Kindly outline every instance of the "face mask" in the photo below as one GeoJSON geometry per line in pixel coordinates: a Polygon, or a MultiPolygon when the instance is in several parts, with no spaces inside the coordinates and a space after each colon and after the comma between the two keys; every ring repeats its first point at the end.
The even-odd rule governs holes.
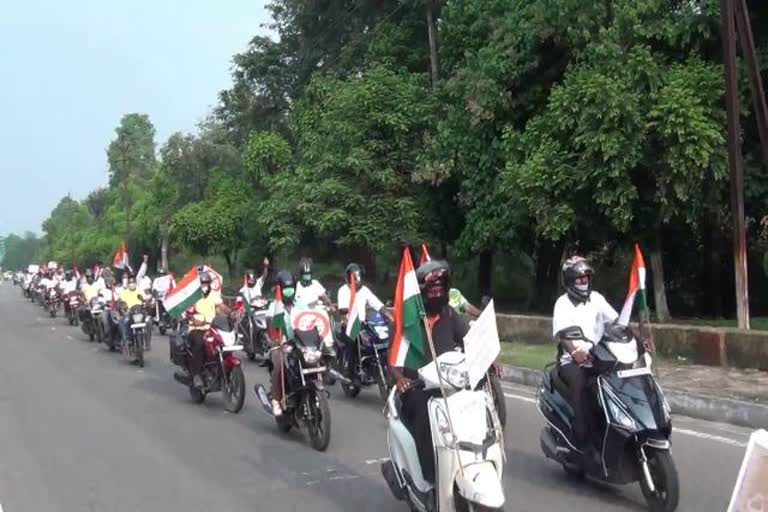
{"type": "Polygon", "coordinates": [[[254,288],[256,283],[254,282],[248,282],[247,285],[250,288],[254,288]]]}
{"type": "Polygon", "coordinates": [[[130,283],[128,286],[128,288],[132,291],[136,290],[137,286],[136,283],[130,283]]]}
{"type": "Polygon", "coordinates": [[[589,290],[589,285],[587,284],[578,284],[574,287],[578,290],[582,292],[585,292],[589,290]]]}
{"type": "Polygon", "coordinates": [[[127,279],[122,281],[122,286],[125,287],[127,287],[128,283],[127,279]]]}
{"type": "Polygon", "coordinates": [[[207,285],[202,285],[201,288],[202,292],[205,294],[209,293],[210,289],[211,288],[207,285]]]}
{"type": "Polygon", "coordinates": [[[306,274],[302,275],[302,281],[306,283],[308,283],[312,281],[312,277],[311,274],[306,274]]]}
{"type": "Polygon", "coordinates": [[[292,299],[295,293],[295,288],[291,287],[289,288],[285,288],[283,291],[283,296],[287,299],[292,299]]]}

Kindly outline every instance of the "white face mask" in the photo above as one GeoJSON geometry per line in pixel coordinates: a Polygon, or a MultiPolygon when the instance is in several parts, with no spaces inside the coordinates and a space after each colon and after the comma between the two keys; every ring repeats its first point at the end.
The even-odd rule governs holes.
{"type": "Polygon", "coordinates": [[[587,284],[579,284],[575,285],[575,288],[580,291],[585,292],[589,290],[589,285],[587,284]]]}
{"type": "Polygon", "coordinates": [[[123,280],[122,283],[122,285],[124,288],[128,286],[128,280],[123,280]]]}
{"type": "Polygon", "coordinates": [[[201,289],[204,294],[206,294],[210,291],[210,287],[207,285],[203,285],[202,284],[201,289]]]}

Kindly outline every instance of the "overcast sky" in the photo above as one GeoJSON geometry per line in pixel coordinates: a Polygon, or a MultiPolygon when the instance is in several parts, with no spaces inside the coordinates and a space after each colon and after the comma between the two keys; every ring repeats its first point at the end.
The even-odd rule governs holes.
{"type": "Polygon", "coordinates": [[[63,195],[69,194],[82,200],[92,189],[107,183],[105,150],[123,113],[146,112],[155,126],[158,145],[174,131],[192,131],[215,103],[218,91],[230,85],[231,55],[243,50],[254,35],[265,32],[261,25],[269,20],[262,0],[132,0],[128,2],[98,0],[2,0],[0,10],[0,191],[0,235],[8,232],[41,231],[40,225],[63,195]]]}

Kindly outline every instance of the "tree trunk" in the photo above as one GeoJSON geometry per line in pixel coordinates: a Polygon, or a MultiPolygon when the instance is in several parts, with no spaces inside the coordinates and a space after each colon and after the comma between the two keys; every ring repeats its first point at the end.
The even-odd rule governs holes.
{"type": "Polygon", "coordinates": [[[722,293],[722,258],[720,249],[722,244],[719,228],[719,220],[717,211],[712,211],[706,217],[703,227],[702,239],[704,248],[705,266],[705,270],[702,274],[702,289],[706,290],[704,308],[710,315],[716,318],[722,318],[723,314],[722,293]]]}
{"type": "Polygon", "coordinates": [[[232,256],[231,256],[229,252],[225,252],[224,255],[226,262],[228,270],[228,274],[230,279],[234,284],[235,281],[235,273],[236,255],[234,260],[232,256]]]}
{"type": "Polygon", "coordinates": [[[480,253],[478,272],[478,285],[481,296],[491,296],[492,284],[493,258],[493,250],[487,249],[480,253]]]}
{"type": "Polygon", "coordinates": [[[658,322],[666,322],[670,319],[670,315],[667,303],[664,276],[662,256],[662,243],[661,234],[657,232],[655,245],[652,250],[650,256],[651,268],[653,276],[653,285],[655,309],[658,322]]]}
{"type": "Polygon", "coordinates": [[[169,245],[170,231],[166,229],[163,232],[161,242],[161,267],[164,272],[168,273],[169,269],[168,260],[168,253],[169,245]]]}
{"type": "Polygon", "coordinates": [[[432,83],[433,87],[436,87],[439,77],[439,73],[437,47],[437,36],[434,18],[433,5],[433,0],[426,0],[426,12],[427,22],[430,53],[430,67],[432,83]]]}

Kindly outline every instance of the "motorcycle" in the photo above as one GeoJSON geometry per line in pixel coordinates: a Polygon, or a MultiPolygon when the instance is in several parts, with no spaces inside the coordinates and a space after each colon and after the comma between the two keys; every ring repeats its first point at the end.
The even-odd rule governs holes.
{"type": "Polygon", "coordinates": [[[81,309],[79,314],[81,323],[81,327],[84,333],[89,337],[90,341],[102,342],[104,337],[104,330],[102,317],[104,313],[104,304],[97,296],[90,300],[89,304],[81,309]]]}
{"type": "Polygon", "coordinates": [[[268,358],[269,346],[269,339],[267,331],[266,319],[266,315],[268,307],[268,300],[259,297],[254,299],[250,303],[250,310],[244,314],[238,325],[238,330],[242,333],[244,350],[251,361],[256,360],[263,365],[268,358]]]}
{"type": "Polygon", "coordinates": [[[125,314],[129,316],[129,328],[126,334],[126,338],[122,344],[122,351],[125,356],[140,367],[144,368],[144,354],[147,348],[149,341],[149,327],[147,322],[148,318],[143,305],[136,305],[131,308],[125,314]]]}
{"type": "Polygon", "coordinates": [[[51,318],[55,318],[61,301],[60,292],[55,288],[51,288],[47,291],[46,300],[46,307],[51,317],[51,318]]]}
{"type": "Polygon", "coordinates": [[[64,307],[66,318],[71,326],[77,327],[79,322],[80,296],[78,292],[71,292],[64,297],[64,307]]]}
{"type": "MultiPolygon", "coordinates": [[[[653,377],[650,356],[628,328],[610,325],[601,340],[589,352],[596,377],[588,383],[594,401],[590,405],[592,424],[588,441],[599,452],[599,461],[586,460],[575,447],[573,429],[573,410],[568,400],[569,392],[567,384],[559,377],[559,365],[550,365],[545,373],[537,396],[537,408],[547,423],[540,436],[540,443],[545,456],[561,464],[568,474],[581,478],[586,474],[595,479],[614,484],[628,484],[638,481],[649,510],[653,512],[671,512],[676,509],[679,499],[679,485],[676,467],[670,450],[671,422],[671,410],[660,387],[653,377]]],[[[571,340],[586,340],[581,329],[574,326],[561,331],[558,336],[571,340]]]]}
{"type": "MultiPolygon", "coordinates": [[[[286,433],[293,428],[307,427],[311,445],[316,451],[324,451],[330,442],[331,424],[330,408],[328,401],[329,395],[322,382],[322,376],[326,369],[322,364],[322,349],[323,341],[317,329],[313,327],[308,330],[294,330],[292,339],[286,341],[281,347],[283,358],[284,397],[283,414],[275,418],[279,431],[286,433]]],[[[272,416],[271,396],[262,385],[256,385],[255,391],[266,412],[272,416]]],[[[270,375],[274,369],[270,358],[267,365],[270,375]]]]}
{"type": "Polygon", "coordinates": [[[165,335],[169,329],[173,329],[173,322],[170,316],[162,304],[163,296],[156,290],[152,290],[152,298],[150,302],[150,307],[153,311],[154,321],[158,328],[161,335],[165,335]]]}
{"type": "Polygon", "coordinates": [[[424,479],[413,436],[402,418],[400,396],[394,386],[389,396],[385,410],[388,426],[387,436],[390,456],[390,460],[381,465],[382,474],[394,496],[409,503],[412,510],[423,512],[432,511],[501,511],[505,501],[502,483],[503,462],[502,429],[492,398],[479,383],[476,389],[471,390],[464,353],[457,351],[444,353],[420,369],[416,386],[425,390],[438,390],[442,379],[447,398],[438,392],[428,401],[428,411],[435,456],[435,485],[424,479]]]}
{"type": "Polygon", "coordinates": [[[378,312],[370,311],[362,326],[360,333],[351,350],[338,346],[338,366],[345,370],[342,374],[344,378],[340,379],[342,388],[346,396],[352,398],[356,397],[363,386],[377,385],[380,397],[383,401],[387,400],[391,383],[388,377],[388,369],[387,356],[390,338],[390,327],[386,318],[378,312]],[[353,380],[349,379],[350,375],[355,376],[353,380]],[[350,355],[350,351],[357,352],[350,355]],[[352,360],[347,362],[351,355],[352,360]]]}
{"type": "MultiPolygon", "coordinates": [[[[244,348],[238,344],[239,338],[233,330],[228,318],[222,317],[216,317],[204,336],[205,343],[204,348],[205,360],[201,377],[205,386],[200,390],[193,385],[193,378],[189,371],[189,359],[192,355],[187,337],[187,324],[182,324],[181,328],[170,338],[170,358],[172,363],[185,369],[186,373],[174,372],[174,379],[188,387],[190,395],[195,403],[202,403],[209,393],[223,391],[224,395],[225,408],[232,413],[238,413],[243,407],[245,396],[245,379],[240,359],[233,354],[244,348]]],[[[194,311],[187,311],[188,316],[194,315],[194,311]]]]}

